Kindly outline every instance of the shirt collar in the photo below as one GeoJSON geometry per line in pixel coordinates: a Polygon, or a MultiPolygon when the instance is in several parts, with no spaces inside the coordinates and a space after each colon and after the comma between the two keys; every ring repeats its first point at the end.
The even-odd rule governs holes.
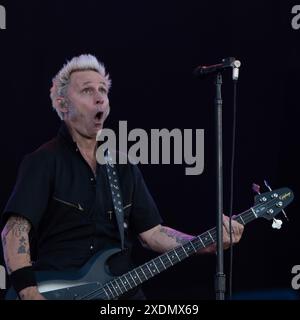
{"type": "MultiPolygon", "coordinates": [[[[58,134],[59,139],[61,139],[69,146],[75,150],[77,150],[78,149],[77,144],[73,139],[67,126],[63,120],[59,129],[58,134]]],[[[100,144],[99,140],[97,143],[97,146],[101,145],[100,144]]]]}
{"type": "Polygon", "coordinates": [[[58,137],[64,141],[64,142],[75,150],[77,149],[77,145],[75,141],[73,141],[73,139],[67,126],[63,120],[62,122],[58,132],[58,137]]]}

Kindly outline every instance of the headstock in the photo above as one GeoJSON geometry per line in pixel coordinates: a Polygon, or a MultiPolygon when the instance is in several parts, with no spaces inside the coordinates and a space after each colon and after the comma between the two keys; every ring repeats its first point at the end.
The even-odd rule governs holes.
{"type": "Polygon", "coordinates": [[[259,194],[255,196],[255,204],[253,208],[253,212],[257,218],[261,217],[269,220],[273,220],[272,228],[280,229],[282,222],[283,221],[275,219],[275,216],[282,211],[287,219],[287,217],[283,209],[291,203],[294,199],[294,195],[291,189],[287,188],[283,188],[272,190],[265,180],[265,184],[270,191],[264,193],[260,193],[260,188],[257,184],[253,184],[253,190],[259,194]]]}

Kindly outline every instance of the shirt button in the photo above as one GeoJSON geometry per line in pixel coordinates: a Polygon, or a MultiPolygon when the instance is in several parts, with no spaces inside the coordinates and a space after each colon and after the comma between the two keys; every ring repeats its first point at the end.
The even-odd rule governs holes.
{"type": "Polygon", "coordinates": [[[94,246],[92,244],[90,247],[90,250],[93,250],[94,248],[94,246]]]}

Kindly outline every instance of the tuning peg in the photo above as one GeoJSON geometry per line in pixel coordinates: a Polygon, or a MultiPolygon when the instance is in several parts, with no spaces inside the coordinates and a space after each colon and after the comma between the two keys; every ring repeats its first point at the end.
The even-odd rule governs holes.
{"type": "Polygon", "coordinates": [[[264,182],[265,186],[270,190],[268,191],[272,191],[272,189],[266,180],[264,180],[264,182]]]}
{"type": "Polygon", "coordinates": [[[281,226],[283,222],[282,221],[282,220],[277,219],[273,218],[272,228],[277,229],[281,229],[281,226]]]}
{"type": "Polygon", "coordinates": [[[284,215],[284,217],[285,217],[288,222],[289,220],[285,211],[283,210],[281,210],[284,215]]]}
{"type": "Polygon", "coordinates": [[[257,184],[253,183],[252,186],[252,190],[258,194],[260,194],[260,186],[257,184]]]}
{"type": "MultiPolygon", "coordinates": [[[[265,186],[270,190],[268,191],[272,191],[272,190],[270,186],[266,180],[264,180],[264,181],[265,186]]],[[[285,218],[286,218],[287,221],[289,221],[288,217],[287,216],[285,211],[283,209],[282,212],[283,213],[285,218]]],[[[282,225],[282,222],[281,223],[282,225]]]]}

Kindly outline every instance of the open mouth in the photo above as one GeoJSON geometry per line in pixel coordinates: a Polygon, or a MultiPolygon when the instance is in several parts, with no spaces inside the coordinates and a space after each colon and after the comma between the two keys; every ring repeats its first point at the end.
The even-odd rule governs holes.
{"type": "Polygon", "coordinates": [[[95,114],[95,119],[97,122],[101,121],[101,120],[103,116],[103,112],[99,112],[101,111],[97,112],[96,116],[95,114]]]}

